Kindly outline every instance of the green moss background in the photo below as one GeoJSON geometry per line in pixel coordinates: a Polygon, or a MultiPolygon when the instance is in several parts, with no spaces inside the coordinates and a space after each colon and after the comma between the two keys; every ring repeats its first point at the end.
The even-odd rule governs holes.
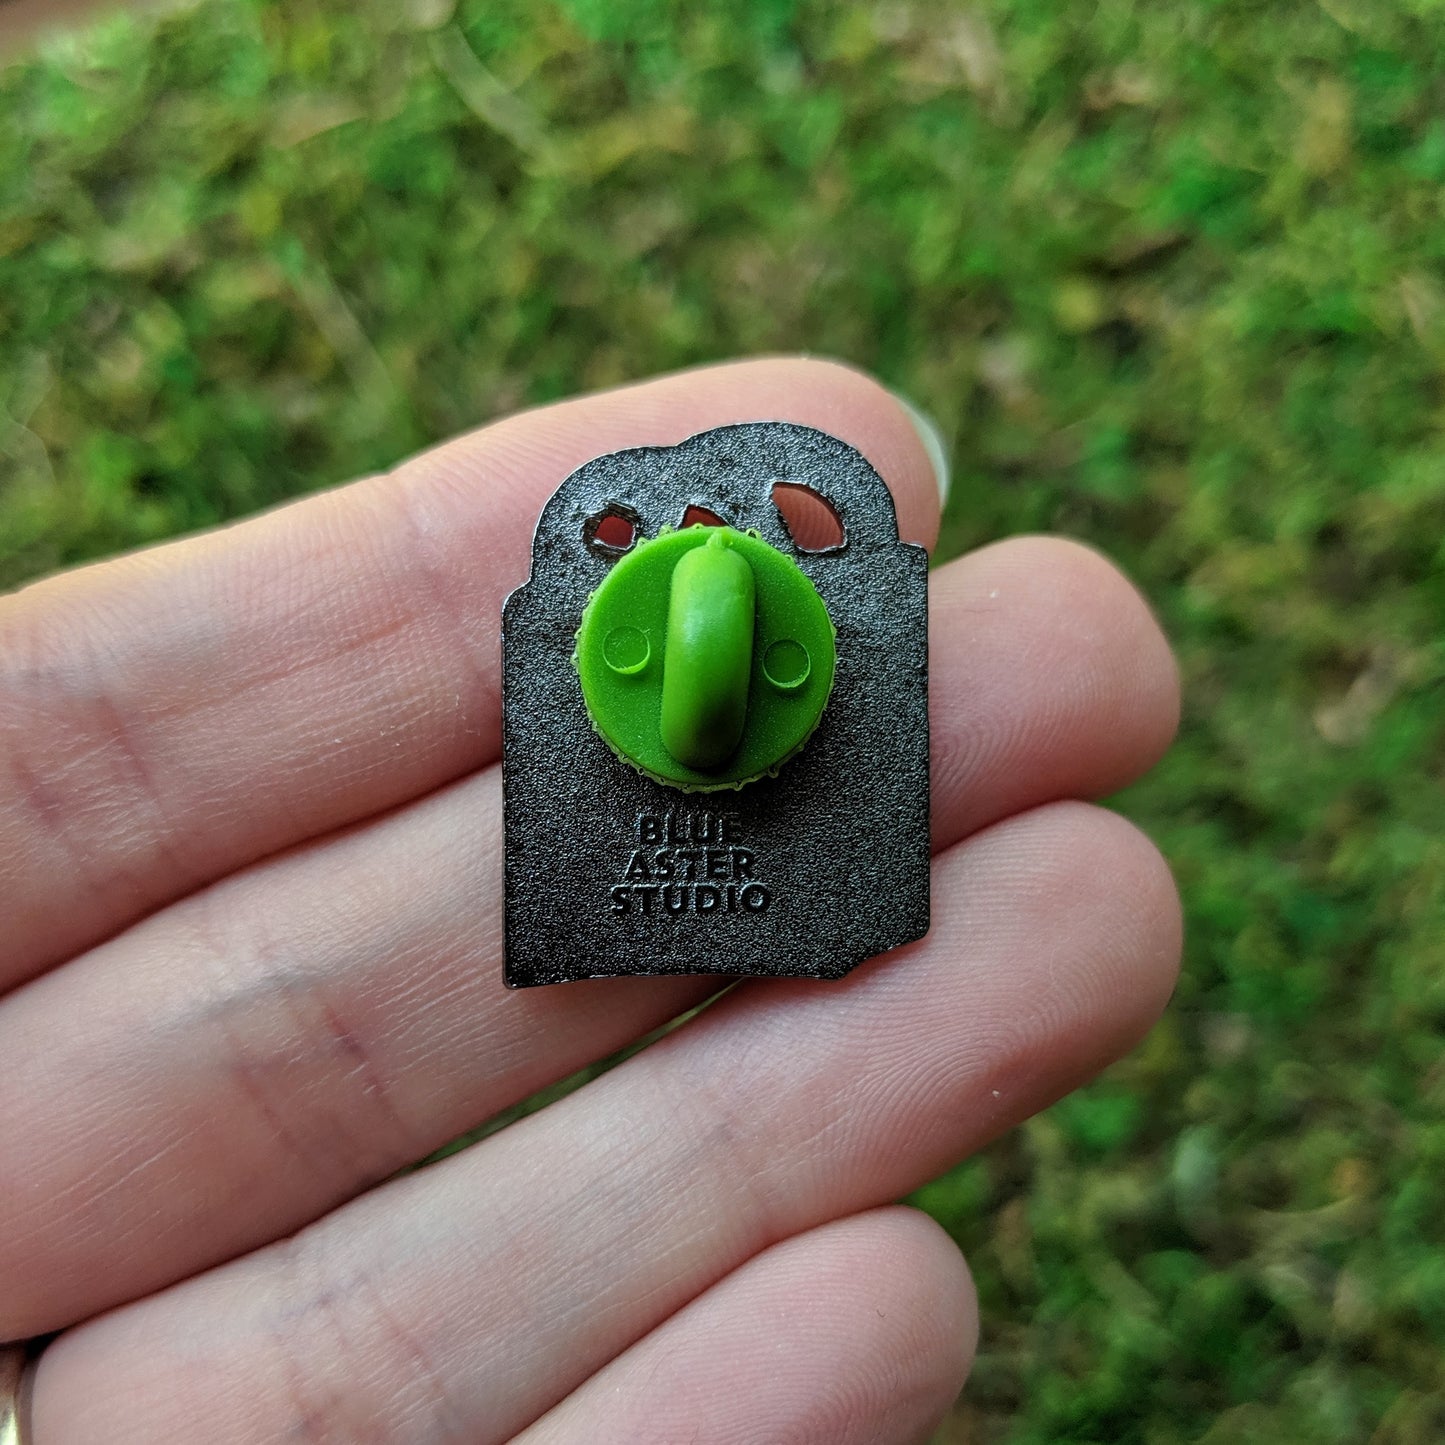
{"type": "Polygon", "coordinates": [[[1179,646],[1188,690],[1182,742],[1154,777],[1118,801],[1159,839],[1176,868],[1190,919],[1186,967],[1175,1008],[1137,1055],[920,1196],[970,1253],[988,1321],[976,1378],[945,1441],[1433,1444],[1445,1438],[1445,814],[1445,11],[1436,0],[1088,0],[832,5],[801,0],[465,0],[216,0],[153,21],[110,21],[0,68],[0,583],[214,522],[393,461],[421,444],[522,404],[733,353],[802,347],[873,368],[940,417],[957,467],[945,552],[1025,529],[1054,528],[1094,541],[1141,582],[1179,646]]]}

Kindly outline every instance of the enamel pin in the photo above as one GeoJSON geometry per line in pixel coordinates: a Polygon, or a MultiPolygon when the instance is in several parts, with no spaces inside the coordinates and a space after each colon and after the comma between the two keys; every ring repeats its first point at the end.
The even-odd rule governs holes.
{"type": "Polygon", "coordinates": [[[503,698],[506,984],[519,987],[606,976],[688,974],[839,978],[868,958],[923,936],[929,927],[929,757],[927,695],[927,554],[900,539],[888,487],[858,452],[824,432],[788,423],[760,422],[721,427],[669,446],[599,456],[568,477],[546,503],[536,531],[529,580],[507,598],[503,615],[503,698]],[[839,532],[822,551],[798,546],[778,505],[785,489],[807,489],[825,505],[839,532]],[[698,515],[717,525],[684,525],[698,515]]]}

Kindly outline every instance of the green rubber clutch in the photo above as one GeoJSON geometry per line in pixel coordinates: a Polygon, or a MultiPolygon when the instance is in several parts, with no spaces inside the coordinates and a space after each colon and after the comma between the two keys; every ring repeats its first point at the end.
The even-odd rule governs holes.
{"type": "Polygon", "coordinates": [[[735,789],[775,772],[806,745],[822,717],[833,683],[836,660],[834,628],[822,599],[796,562],[752,533],[718,526],[694,526],[642,542],[618,561],[586,604],[576,639],[575,661],[590,721],[615,754],[652,779],[688,791],[735,789]]]}

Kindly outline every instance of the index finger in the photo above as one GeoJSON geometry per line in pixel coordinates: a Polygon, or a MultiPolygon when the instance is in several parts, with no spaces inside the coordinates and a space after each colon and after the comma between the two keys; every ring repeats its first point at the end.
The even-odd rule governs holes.
{"type": "Polygon", "coordinates": [[[0,603],[0,908],[8,922],[0,989],[15,984],[179,896],[258,858],[409,800],[494,759],[499,749],[499,612],[504,595],[527,577],[530,538],[540,505],[566,474],[591,457],[623,448],[671,443],[726,422],[775,418],[820,427],[859,449],[891,486],[903,537],[932,545],[941,500],[929,452],[903,404],[875,381],[835,363],[780,357],[698,370],[521,414],[434,449],[398,469],[235,526],[37,583],[0,603]]]}

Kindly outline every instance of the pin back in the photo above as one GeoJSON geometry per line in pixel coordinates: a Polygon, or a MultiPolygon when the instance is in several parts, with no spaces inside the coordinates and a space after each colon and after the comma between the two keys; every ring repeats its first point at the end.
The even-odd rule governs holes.
{"type": "Polygon", "coordinates": [[[927,559],[923,548],[899,540],[892,494],[860,453],[824,432],[785,422],[756,422],[716,428],[671,447],[640,448],[595,458],[567,477],[545,505],[535,534],[530,579],[507,598],[503,613],[503,766],[505,834],[505,982],[518,987],[604,976],[690,974],[839,978],[868,958],[922,936],[929,927],[929,771],[927,693],[927,559]],[[836,523],[837,536],[819,550],[798,545],[778,502],[794,490],[808,490],[836,523]],[[697,514],[719,524],[683,526],[697,514]]]}

